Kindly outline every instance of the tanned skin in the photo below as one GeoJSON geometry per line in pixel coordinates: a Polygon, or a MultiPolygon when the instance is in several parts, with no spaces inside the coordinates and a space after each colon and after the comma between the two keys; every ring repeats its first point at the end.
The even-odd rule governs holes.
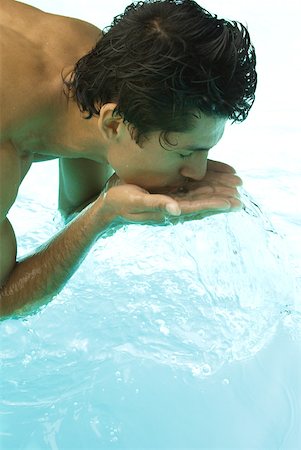
{"type": "Polygon", "coordinates": [[[85,121],[76,103],[67,99],[63,92],[62,71],[66,74],[71,71],[77,60],[92,48],[101,35],[101,31],[93,25],[79,20],[46,13],[27,5],[11,0],[1,0],[0,11],[1,44],[0,81],[1,124],[0,131],[0,281],[1,317],[8,317],[14,314],[25,314],[48,301],[59,292],[75,271],[97,238],[108,229],[125,222],[162,224],[167,217],[188,220],[240,209],[241,205],[237,189],[241,182],[234,169],[226,164],[207,160],[208,150],[189,155],[180,149],[201,139],[201,146],[213,147],[223,135],[225,120],[206,118],[196,126],[196,132],[175,137],[181,147],[178,152],[167,155],[157,143],[157,136],[153,136],[145,153],[132,140],[122,118],[113,117],[114,103],[102,105],[100,116],[85,121]],[[82,210],[61,232],[31,255],[16,262],[17,246],[15,232],[6,216],[16,199],[20,185],[33,163],[56,158],[60,159],[59,210],[66,216],[76,210],[82,210]],[[154,161],[159,161],[158,170],[154,170],[154,161]]]}

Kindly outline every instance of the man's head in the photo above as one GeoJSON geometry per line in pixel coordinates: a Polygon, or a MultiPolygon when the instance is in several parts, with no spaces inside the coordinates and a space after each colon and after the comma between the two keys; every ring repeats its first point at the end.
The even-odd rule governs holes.
{"type": "Polygon", "coordinates": [[[202,115],[194,119],[194,123],[191,129],[181,132],[168,132],[168,142],[160,143],[161,131],[150,132],[143,142],[142,146],[136,144],[122,118],[113,114],[116,104],[107,103],[101,108],[98,122],[98,126],[102,142],[106,150],[106,159],[116,172],[120,179],[128,183],[136,184],[152,192],[170,192],[170,188],[182,186],[188,179],[197,181],[202,179],[206,172],[208,151],[217,144],[223,135],[226,119],[222,117],[202,115]]]}
{"type": "Polygon", "coordinates": [[[192,0],[148,0],[134,3],[127,7],[124,14],[117,16],[91,52],[78,61],[69,81],[65,81],[75,98],[82,112],[87,113],[87,118],[101,114],[102,107],[109,104],[115,105],[111,113],[112,118],[121,118],[136,144],[142,148],[148,145],[149,139],[157,135],[161,145],[168,148],[175,144],[173,139],[181,133],[194,135],[192,144],[197,144],[195,134],[205,129],[199,124],[205,117],[220,130],[225,121],[239,122],[245,119],[254,101],[257,78],[255,68],[256,61],[254,48],[251,44],[248,31],[242,24],[219,19],[205,10],[192,0]]]}

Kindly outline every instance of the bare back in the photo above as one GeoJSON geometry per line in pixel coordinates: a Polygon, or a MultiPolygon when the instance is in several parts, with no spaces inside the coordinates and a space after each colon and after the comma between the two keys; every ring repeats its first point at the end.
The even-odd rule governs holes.
{"type": "Polygon", "coordinates": [[[1,52],[1,84],[0,88],[1,114],[1,140],[16,134],[16,129],[38,116],[44,115],[43,112],[48,109],[57,106],[62,89],[62,83],[61,74],[64,69],[71,68],[77,60],[93,46],[100,32],[95,26],[79,20],[46,13],[27,5],[11,0],[2,0],[0,8],[1,52]]]}
{"type": "Polygon", "coordinates": [[[78,20],[46,13],[27,5],[11,0],[1,0],[0,11],[0,115],[0,274],[0,285],[4,282],[16,262],[16,243],[13,230],[6,216],[17,195],[19,186],[39,150],[44,144],[44,140],[51,144],[62,109],[62,71],[70,69],[79,58],[92,48],[100,34],[100,30],[88,23],[78,20]]]}

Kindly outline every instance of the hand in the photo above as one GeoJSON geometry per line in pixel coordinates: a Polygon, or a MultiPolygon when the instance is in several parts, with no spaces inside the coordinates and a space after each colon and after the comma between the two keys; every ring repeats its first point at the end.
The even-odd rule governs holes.
{"type": "Polygon", "coordinates": [[[205,177],[200,181],[189,181],[181,188],[176,192],[171,192],[169,195],[176,200],[181,209],[184,220],[190,220],[201,219],[208,216],[225,212],[231,212],[240,210],[242,206],[237,188],[242,185],[242,180],[236,174],[234,168],[224,163],[210,160],[208,160],[207,171],[205,177]]]}
{"type": "Polygon", "coordinates": [[[132,223],[165,224],[167,216],[179,216],[181,211],[176,201],[167,195],[157,194],[151,194],[146,190],[138,186],[124,183],[114,174],[109,180],[103,193],[100,197],[102,201],[100,213],[106,217],[110,222],[119,223],[124,221],[132,223]]]}
{"type": "Polygon", "coordinates": [[[176,191],[172,190],[163,194],[157,193],[151,193],[138,186],[123,183],[115,173],[108,181],[103,198],[102,212],[110,216],[112,221],[122,218],[124,221],[135,223],[146,223],[165,224],[168,217],[174,223],[179,221],[200,219],[215,214],[235,211],[241,209],[242,205],[239,199],[237,188],[242,184],[242,180],[235,174],[235,170],[226,164],[219,162],[208,160],[207,172],[204,178],[200,181],[189,181],[181,188],[176,191]]]}

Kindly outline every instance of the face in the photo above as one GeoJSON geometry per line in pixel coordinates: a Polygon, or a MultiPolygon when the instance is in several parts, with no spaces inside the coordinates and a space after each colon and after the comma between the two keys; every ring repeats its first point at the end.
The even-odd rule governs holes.
{"type": "Polygon", "coordinates": [[[200,180],[206,175],[208,151],[217,144],[223,135],[226,119],[202,115],[201,119],[195,119],[195,127],[190,131],[183,133],[172,132],[168,134],[169,145],[162,140],[163,149],[159,141],[160,132],[152,133],[143,143],[143,148],[139,147],[131,137],[127,127],[122,123],[118,138],[111,141],[108,147],[107,160],[117,174],[124,182],[137,185],[146,189],[151,192],[162,192],[182,186],[187,179],[194,180],[200,180]]]}

